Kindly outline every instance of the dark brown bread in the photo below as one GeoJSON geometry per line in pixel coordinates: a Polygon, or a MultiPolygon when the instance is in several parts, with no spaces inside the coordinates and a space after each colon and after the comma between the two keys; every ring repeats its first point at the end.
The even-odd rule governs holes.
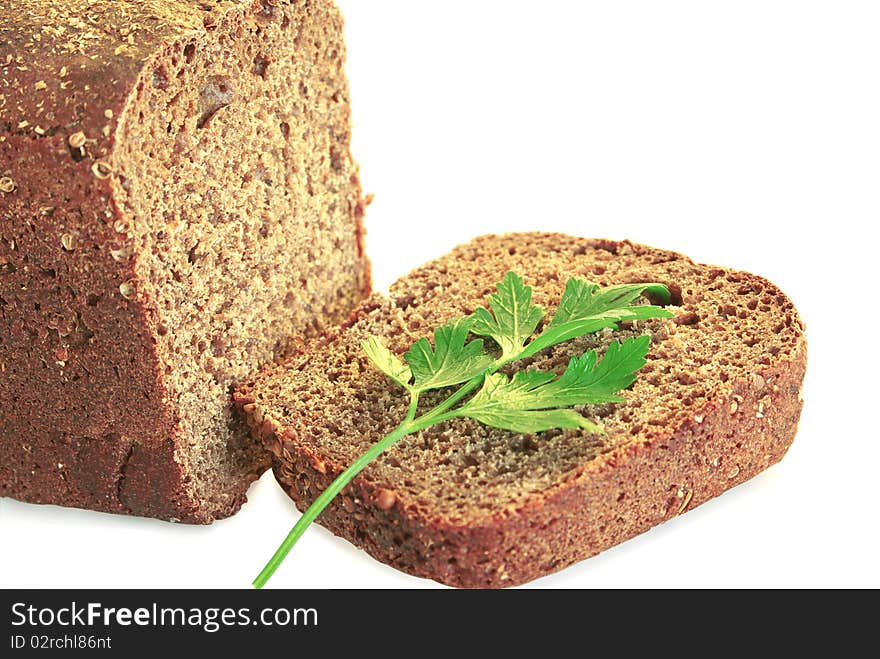
{"type": "MultiPolygon", "coordinates": [[[[526,582],[598,553],[694,507],[752,477],[783,457],[793,439],[802,405],[800,394],[807,359],[803,326],[791,302],[772,283],[752,274],[698,264],[678,254],[634,244],[537,233],[482,237],[394,283],[389,300],[377,295],[365,302],[345,328],[283,364],[270,366],[236,394],[254,431],[273,452],[275,475],[302,510],[357,456],[406,416],[407,396],[366,361],[358,342],[375,333],[397,354],[450,318],[474,311],[509,269],[520,273],[535,289],[535,302],[553,310],[569,277],[580,276],[604,285],[658,281],[672,289],[675,318],[624,324],[614,337],[649,333],[653,339],[648,361],[623,403],[589,408],[586,415],[603,423],[606,437],[566,430],[526,436],[492,429],[468,420],[455,420],[405,439],[364,471],[318,519],[323,525],[390,565],[406,572],[461,587],[504,587],[526,582]]],[[[538,355],[526,365],[560,371],[572,356],[596,347],[602,351],[613,338],[608,330],[538,355]]]]}
{"type": "Polygon", "coordinates": [[[198,0],[0,0],[0,497],[201,523],[234,513],[244,501],[247,487],[268,465],[267,453],[249,438],[231,403],[230,390],[259,366],[288,351],[294,342],[342,319],[369,290],[368,264],[362,251],[362,197],[357,168],[349,153],[350,124],[341,17],[331,0],[198,0]]]}

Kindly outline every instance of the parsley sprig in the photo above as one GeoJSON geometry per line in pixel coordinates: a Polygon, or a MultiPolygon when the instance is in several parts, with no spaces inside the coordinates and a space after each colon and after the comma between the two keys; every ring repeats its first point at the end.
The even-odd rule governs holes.
{"type": "Polygon", "coordinates": [[[451,320],[434,331],[433,344],[425,338],[417,340],[402,358],[390,351],[377,336],[368,338],[360,345],[373,364],[408,393],[410,402],[404,421],[348,466],[308,508],[252,585],[259,589],[265,585],[310,524],[357,474],[401,439],[435,425],[457,418],[473,419],[488,426],[518,433],[538,433],[554,429],[583,429],[591,433],[602,433],[601,428],[574,408],[585,405],[624,402],[619,393],[635,382],[637,372],[645,363],[651,340],[647,335],[613,342],[600,360],[595,349],[572,359],[562,374],[532,369],[515,371],[511,376],[497,372],[504,367],[570,340],[609,328],[615,330],[622,321],[672,317],[671,313],[660,306],[632,304],[646,292],[669,304],[669,290],[661,284],[630,284],[602,287],[579,278],[569,279],[555,314],[536,336],[547,312],[532,302],[532,288],[518,275],[510,271],[497,286],[497,292],[489,297],[489,308],[478,308],[472,315],[451,320]],[[456,388],[444,401],[419,415],[420,396],[427,391],[456,388]],[[486,349],[485,338],[494,342],[499,348],[491,354],[486,349]]]}

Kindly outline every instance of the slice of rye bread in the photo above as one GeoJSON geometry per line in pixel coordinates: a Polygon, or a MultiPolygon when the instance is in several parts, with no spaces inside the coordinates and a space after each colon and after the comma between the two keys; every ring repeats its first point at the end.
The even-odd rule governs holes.
{"type": "Polygon", "coordinates": [[[331,0],[53,0],[0,1],[0,189],[0,497],[199,523],[233,514],[245,499],[247,487],[269,466],[268,452],[251,439],[231,400],[231,388],[289,349],[297,337],[320,335],[325,326],[339,324],[369,292],[369,267],[362,248],[363,198],[356,165],[349,154],[350,122],[342,18],[331,0]]]}
{"type": "MultiPolygon", "coordinates": [[[[324,526],[397,569],[459,587],[504,587],[523,583],[582,560],[668,520],[749,479],[781,459],[794,438],[802,404],[801,387],[806,365],[804,327],[792,303],[775,285],[756,275],[695,263],[683,255],[627,242],[583,239],[554,234],[534,233],[482,237],[411,273],[393,285],[389,299],[376,295],[364,302],[346,326],[285,363],[268,367],[236,394],[254,432],[273,451],[275,476],[301,509],[310,504],[349,463],[403,419],[408,405],[405,393],[369,363],[358,343],[376,334],[397,354],[450,318],[469,313],[482,304],[508,270],[516,271],[534,288],[535,302],[552,313],[570,276],[579,276],[603,285],[660,281],[672,290],[674,318],[622,324],[620,330],[582,338],[540,354],[522,366],[560,371],[572,356],[594,348],[602,352],[612,339],[648,333],[653,339],[647,362],[623,403],[585,408],[586,416],[603,424],[606,436],[559,430],[527,436],[490,428],[469,420],[454,420],[405,439],[368,467],[318,519],[324,526]]],[[[449,393],[425,396],[425,407],[449,393]]]]}

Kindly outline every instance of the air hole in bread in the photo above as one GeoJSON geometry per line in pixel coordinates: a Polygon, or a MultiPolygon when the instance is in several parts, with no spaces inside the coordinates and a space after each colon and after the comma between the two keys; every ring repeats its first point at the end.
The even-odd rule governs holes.
{"type": "Polygon", "coordinates": [[[200,129],[205,128],[218,112],[232,103],[234,96],[232,81],[226,76],[212,76],[203,87],[199,95],[198,108],[199,116],[196,126],[200,129]]]}
{"type": "Polygon", "coordinates": [[[152,85],[154,88],[162,90],[168,88],[169,82],[166,70],[163,68],[158,68],[153,71],[152,76],[152,85]]]}
{"type": "Polygon", "coordinates": [[[262,55],[259,55],[253,58],[253,73],[265,80],[270,62],[268,58],[262,55]]]}

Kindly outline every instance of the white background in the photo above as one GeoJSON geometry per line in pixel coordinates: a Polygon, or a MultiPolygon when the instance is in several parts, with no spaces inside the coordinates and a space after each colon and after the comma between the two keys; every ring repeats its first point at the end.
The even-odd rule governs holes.
{"type": "MultiPolygon", "coordinates": [[[[717,587],[880,586],[878,531],[877,329],[876,226],[880,216],[880,20],[876,2],[616,2],[477,0],[344,0],[355,118],[355,150],[367,189],[377,195],[368,215],[369,245],[380,290],[411,268],[480,233],[543,229],[642,242],[687,253],[697,260],[754,271],[775,281],[791,296],[807,322],[810,354],[801,430],[786,460],[750,483],[600,556],[533,583],[531,587],[717,587]]],[[[0,586],[246,587],[298,515],[268,473],[252,490],[249,502],[237,517],[203,529],[0,500],[0,586]]],[[[272,582],[277,587],[430,587],[436,585],[398,573],[314,526],[272,582]]]]}

